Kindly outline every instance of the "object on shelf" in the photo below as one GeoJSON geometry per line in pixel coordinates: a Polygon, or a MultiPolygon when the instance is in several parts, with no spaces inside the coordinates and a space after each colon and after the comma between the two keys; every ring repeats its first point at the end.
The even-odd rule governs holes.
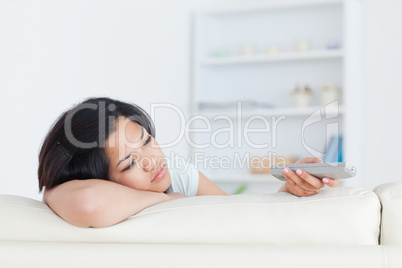
{"type": "Polygon", "coordinates": [[[269,156],[255,156],[250,159],[250,172],[253,174],[270,174],[270,170],[271,166],[282,165],[292,164],[296,162],[296,159],[292,157],[286,156],[277,156],[273,157],[269,156]]]}
{"type": "Polygon", "coordinates": [[[236,195],[241,194],[247,189],[247,185],[245,184],[242,185],[234,191],[233,195],[236,195]]]}
{"type": "Polygon", "coordinates": [[[220,58],[222,58],[230,56],[230,54],[229,50],[225,49],[220,49],[216,50],[213,54],[213,57],[220,58]]]}
{"type": "Polygon", "coordinates": [[[279,50],[277,46],[270,46],[266,49],[268,50],[266,51],[268,55],[277,55],[279,54],[279,50]]]}
{"type": "Polygon", "coordinates": [[[333,50],[340,49],[341,47],[340,43],[336,41],[331,41],[327,43],[326,48],[329,50],[333,50]]]}
{"type": "Polygon", "coordinates": [[[254,55],[255,54],[255,50],[254,47],[250,46],[243,46],[240,51],[241,53],[241,55],[246,56],[254,55]]]}
{"type": "Polygon", "coordinates": [[[294,50],[298,52],[302,52],[309,51],[311,48],[311,43],[306,40],[299,40],[301,41],[296,41],[294,45],[294,50]]]}
{"type": "Polygon", "coordinates": [[[322,105],[325,105],[339,100],[340,94],[340,88],[334,84],[332,83],[327,83],[321,86],[320,94],[322,105]]]}
{"type": "Polygon", "coordinates": [[[310,104],[311,97],[312,93],[311,88],[306,85],[296,85],[293,92],[293,97],[295,105],[298,108],[305,108],[309,106],[310,104]]]}
{"type": "Polygon", "coordinates": [[[338,162],[342,162],[343,160],[343,137],[341,136],[333,136],[331,139],[325,154],[323,158],[324,163],[338,162]]]}
{"type": "Polygon", "coordinates": [[[252,101],[235,101],[231,102],[200,102],[198,105],[200,110],[215,109],[236,109],[240,106],[245,109],[267,108],[271,108],[273,107],[271,104],[262,102],[252,101]]]}

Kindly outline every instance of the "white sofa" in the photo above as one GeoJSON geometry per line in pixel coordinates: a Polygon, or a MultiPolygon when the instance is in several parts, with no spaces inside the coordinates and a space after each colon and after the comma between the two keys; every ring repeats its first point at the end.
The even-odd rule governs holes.
{"type": "Polygon", "coordinates": [[[162,203],[146,209],[117,225],[105,228],[79,228],[71,225],[57,216],[42,202],[18,196],[0,195],[0,267],[311,267],[402,267],[402,182],[379,185],[374,191],[358,188],[325,188],[315,196],[299,198],[286,193],[279,193],[264,195],[208,196],[181,199],[162,203]]]}

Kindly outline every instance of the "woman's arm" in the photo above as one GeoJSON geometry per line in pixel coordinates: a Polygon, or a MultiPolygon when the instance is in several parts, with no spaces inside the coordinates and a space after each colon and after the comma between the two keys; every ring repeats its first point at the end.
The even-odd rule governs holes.
{"type": "MultiPolygon", "coordinates": [[[[321,180],[309,174],[302,170],[300,174],[298,174],[289,169],[285,169],[282,173],[287,180],[279,190],[278,192],[288,192],[294,195],[299,196],[309,196],[318,193],[320,189],[326,185],[333,187],[337,186],[339,184],[339,180],[328,178],[321,180]]],[[[196,195],[229,195],[226,193],[215,184],[211,181],[203,174],[199,171],[199,185],[198,190],[196,195]]],[[[298,163],[321,163],[322,159],[310,157],[308,158],[304,158],[296,162],[298,163]]]]}
{"type": "Polygon", "coordinates": [[[203,173],[199,172],[199,184],[196,196],[205,195],[229,195],[226,193],[220,188],[206,177],[203,173]]]}
{"type": "Polygon", "coordinates": [[[87,180],[72,180],[45,191],[44,197],[44,201],[55,213],[68,222],[79,227],[104,227],[116,224],[126,219],[147,207],[166,201],[172,200],[181,197],[177,195],[169,195],[162,193],[136,190],[110,181],[95,179],[87,180]]]}
{"type": "MultiPolygon", "coordinates": [[[[282,172],[287,181],[279,190],[278,192],[288,192],[294,195],[299,196],[309,196],[318,193],[320,189],[326,185],[331,187],[335,187],[339,184],[339,180],[329,178],[325,178],[321,180],[313,176],[302,170],[297,170],[296,174],[295,172],[288,168],[285,168],[282,172]]],[[[322,160],[318,158],[308,157],[309,158],[303,158],[295,163],[322,163],[322,160]]]]}

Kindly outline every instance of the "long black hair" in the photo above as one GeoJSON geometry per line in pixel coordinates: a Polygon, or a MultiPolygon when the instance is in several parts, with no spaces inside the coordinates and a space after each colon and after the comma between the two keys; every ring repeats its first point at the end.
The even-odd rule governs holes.
{"type": "Polygon", "coordinates": [[[105,145],[107,139],[115,130],[116,119],[121,116],[126,117],[142,126],[151,136],[155,137],[155,127],[149,115],[139,106],[108,98],[90,98],[63,113],[56,121],[48,133],[40,150],[39,159],[38,177],[39,183],[39,191],[43,191],[43,187],[50,189],[65,182],[77,179],[82,180],[95,178],[108,180],[109,161],[106,154],[105,145]]]}

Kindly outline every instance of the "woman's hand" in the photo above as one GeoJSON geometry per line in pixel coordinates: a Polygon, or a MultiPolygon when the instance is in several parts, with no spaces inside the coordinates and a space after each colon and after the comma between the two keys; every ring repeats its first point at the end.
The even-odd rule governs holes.
{"type": "MultiPolygon", "coordinates": [[[[287,181],[281,188],[278,192],[288,192],[292,194],[300,197],[313,195],[318,193],[320,189],[326,185],[333,187],[337,186],[339,184],[339,180],[328,178],[319,179],[315,177],[300,169],[295,172],[285,167],[282,172],[287,181]]],[[[312,157],[308,157],[300,160],[295,163],[301,164],[308,163],[322,163],[322,159],[312,157]]]]}

